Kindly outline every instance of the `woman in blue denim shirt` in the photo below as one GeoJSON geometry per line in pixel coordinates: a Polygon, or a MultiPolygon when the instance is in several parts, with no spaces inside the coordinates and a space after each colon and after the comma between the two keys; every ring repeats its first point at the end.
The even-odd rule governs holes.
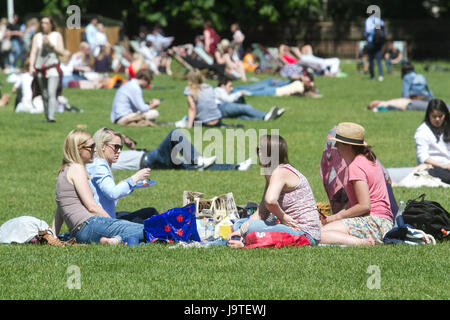
{"type": "Polygon", "coordinates": [[[151,207],[141,209],[135,212],[122,211],[116,214],[116,206],[119,199],[128,195],[132,194],[138,183],[149,179],[151,168],[145,168],[141,169],[131,176],[117,184],[115,183],[111,168],[112,163],[117,161],[122,150],[124,141],[124,137],[118,132],[112,129],[106,128],[101,128],[94,134],[93,138],[96,145],[96,154],[93,162],[87,165],[86,167],[91,178],[89,182],[94,195],[96,202],[113,218],[128,220],[133,222],[142,223],[146,219],[157,213],[157,210],[151,207]]]}

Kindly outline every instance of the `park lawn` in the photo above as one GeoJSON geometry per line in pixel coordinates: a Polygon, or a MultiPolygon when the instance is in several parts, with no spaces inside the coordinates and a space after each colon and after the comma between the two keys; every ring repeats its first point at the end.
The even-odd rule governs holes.
{"type": "MultiPolygon", "coordinates": [[[[130,248],[95,245],[63,248],[29,245],[0,245],[0,299],[448,299],[449,242],[430,246],[378,246],[371,248],[325,247],[241,250],[222,247],[181,249],[170,249],[171,245],[155,244],[130,248]],[[81,290],[70,290],[71,266],[79,267],[81,278],[81,290]],[[371,287],[372,265],[379,269],[379,288],[371,287]]],[[[324,96],[321,100],[293,97],[246,97],[247,102],[259,109],[268,111],[273,104],[286,108],[286,114],[273,122],[231,120],[226,118],[225,123],[246,125],[244,130],[277,130],[288,141],[290,162],[309,179],[317,202],[327,202],[319,172],[320,161],[327,133],[337,123],[343,121],[358,122],[366,128],[366,138],[385,167],[415,166],[414,132],[423,120],[423,112],[369,112],[366,107],[370,100],[397,98],[401,92],[401,81],[398,68],[382,82],[368,80],[368,76],[356,72],[354,62],[342,62],[343,70],[348,73],[348,78],[332,78],[316,77],[315,82],[324,96]]],[[[63,140],[69,131],[81,123],[92,133],[102,126],[112,127],[135,139],[139,148],[155,148],[169,131],[170,127],[144,128],[121,128],[109,122],[109,114],[115,90],[90,90],[68,89],[63,92],[71,103],[85,112],[57,114],[55,124],[45,123],[43,115],[17,114],[13,112],[14,94],[9,106],[0,109],[1,138],[0,143],[0,174],[3,182],[0,188],[0,224],[14,217],[30,215],[51,223],[56,207],[54,197],[56,178],[60,163],[63,140]]],[[[133,195],[119,200],[118,209],[131,211],[151,205],[161,211],[182,205],[183,190],[202,191],[209,197],[233,191],[237,205],[260,200],[265,185],[258,166],[246,172],[154,170],[150,176],[158,182],[153,188],[136,190],[133,195]]],[[[151,89],[144,92],[145,98],[165,98],[159,110],[161,121],[177,121],[187,113],[187,103],[182,93],[187,81],[156,75],[151,89]]],[[[397,201],[412,199],[425,192],[426,198],[440,202],[446,209],[450,209],[450,190],[441,188],[393,188],[397,201]]],[[[434,95],[450,103],[450,74],[432,71],[425,74],[434,95]]],[[[2,93],[10,92],[11,86],[2,74],[2,93]]],[[[132,172],[114,172],[116,181],[127,178],[132,172]]],[[[417,64],[416,71],[423,72],[423,64],[417,64]]],[[[210,142],[205,139],[202,150],[207,149],[210,142]]],[[[250,150],[245,155],[255,157],[255,150],[250,150]]],[[[226,130],[221,130],[225,141],[226,130]]],[[[227,144],[226,149],[237,147],[227,144]]]]}

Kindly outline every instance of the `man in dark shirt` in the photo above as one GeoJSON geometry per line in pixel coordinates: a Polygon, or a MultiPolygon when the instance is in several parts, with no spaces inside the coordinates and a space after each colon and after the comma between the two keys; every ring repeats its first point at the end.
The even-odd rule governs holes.
{"type": "Polygon", "coordinates": [[[393,73],[392,72],[392,65],[394,64],[398,64],[402,63],[403,59],[403,55],[401,53],[399,49],[395,48],[392,42],[391,41],[386,44],[386,48],[383,56],[384,56],[386,67],[389,74],[393,73]]]}
{"type": "Polygon", "coordinates": [[[14,14],[13,18],[13,22],[7,25],[7,29],[6,36],[10,37],[11,43],[11,50],[10,55],[12,55],[12,60],[10,57],[10,62],[12,63],[11,67],[17,67],[17,62],[21,61],[20,62],[20,66],[22,67],[24,62],[25,54],[25,45],[23,39],[23,32],[20,31],[21,28],[18,22],[19,18],[17,14],[14,14]]]}

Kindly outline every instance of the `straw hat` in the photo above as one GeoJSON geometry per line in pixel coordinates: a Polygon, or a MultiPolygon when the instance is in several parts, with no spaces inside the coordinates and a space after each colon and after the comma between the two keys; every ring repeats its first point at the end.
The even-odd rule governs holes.
{"type": "Polygon", "coordinates": [[[355,123],[347,122],[343,122],[338,124],[336,131],[335,137],[328,138],[332,140],[347,144],[361,146],[368,145],[364,139],[365,129],[360,125],[355,123]]]}

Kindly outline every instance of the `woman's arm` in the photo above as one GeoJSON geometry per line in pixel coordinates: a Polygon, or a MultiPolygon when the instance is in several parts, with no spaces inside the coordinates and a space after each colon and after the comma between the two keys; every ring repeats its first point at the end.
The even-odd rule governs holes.
{"type": "Polygon", "coordinates": [[[192,128],[196,115],[196,104],[192,96],[187,96],[188,106],[188,121],[187,128],[192,128]]]}
{"type": "Polygon", "coordinates": [[[291,228],[297,230],[299,229],[296,221],[290,216],[285,213],[279,205],[278,200],[283,189],[290,174],[289,171],[278,168],[273,171],[264,198],[265,204],[268,210],[272,213],[279,219],[281,223],[286,225],[291,228]]]}
{"type": "Polygon", "coordinates": [[[34,66],[35,64],[37,53],[37,36],[33,37],[32,45],[30,53],[29,62],[29,72],[33,77],[36,71],[34,66]]]}
{"type": "Polygon", "coordinates": [[[58,208],[55,214],[55,216],[52,223],[52,227],[51,229],[55,237],[59,234],[61,227],[63,223],[64,222],[60,212],[59,208],[58,208]]]}
{"type": "Polygon", "coordinates": [[[330,222],[342,219],[355,217],[364,215],[370,213],[371,204],[370,203],[369,187],[366,181],[358,180],[352,182],[353,183],[356,199],[357,197],[357,204],[348,209],[344,209],[340,211],[336,214],[331,216],[326,217],[326,223],[330,223],[330,222]]]}
{"type": "Polygon", "coordinates": [[[411,84],[408,75],[405,75],[402,81],[402,97],[405,98],[409,98],[410,92],[410,88],[411,84]]]}
{"type": "Polygon", "coordinates": [[[427,124],[422,124],[416,131],[414,139],[416,144],[416,155],[418,163],[424,163],[439,167],[441,165],[430,157],[429,152],[430,146],[433,142],[434,136],[426,125],[427,124]]]}
{"type": "Polygon", "coordinates": [[[105,217],[110,217],[108,213],[96,202],[94,198],[88,182],[86,170],[83,166],[78,164],[73,164],[69,169],[67,176],[68,180],[73,184],[81,201],[88,211],[93,214],[98,216],[105,217]]]}
{"type": "Polygon", "coordinates": [[[132,179],[127,179],[116,184],[113,177],[108,165],[106,162],[99,162],[101,161],[95,163],[94,167],[90,168],[95,170],[90,170],[92,183],[97,186],[101,191],[102,195],[110,200],[117,200],[132,193],[136,184],[138,180],[132,179]]]}
{"type": "Polygon", "coordinates": [[[206,30],[204,30],[204,41],[205,45],[204,49],[208,54],[210,51],[210,42],[211,44],[210,36],[210,32],[206,30]]]}
{"type": "Polygon", "coordinates": [[[440,163],[436,161],[430,157],[424,161],[425,164],[429,164],[433,166],[433,167],[437,167],[445,169],[450,170],[450,164],[445,165],[445,164],[440,163]]]}
{"type": "Polygon", "coordinates": [[[56,46],[52,46],[52,50],[59,56],[61,57],[64,56],[64,45],[62,36],[58,31],[57,36],[57,41],[56,46]]]}
{"type": "Polygon", "coordinates": [[[217,64],[221,64],[221,65],[226,63],[225,59],[224,58],[217,49],[216,52],[214,54],[215,59],[217,64]]]}

